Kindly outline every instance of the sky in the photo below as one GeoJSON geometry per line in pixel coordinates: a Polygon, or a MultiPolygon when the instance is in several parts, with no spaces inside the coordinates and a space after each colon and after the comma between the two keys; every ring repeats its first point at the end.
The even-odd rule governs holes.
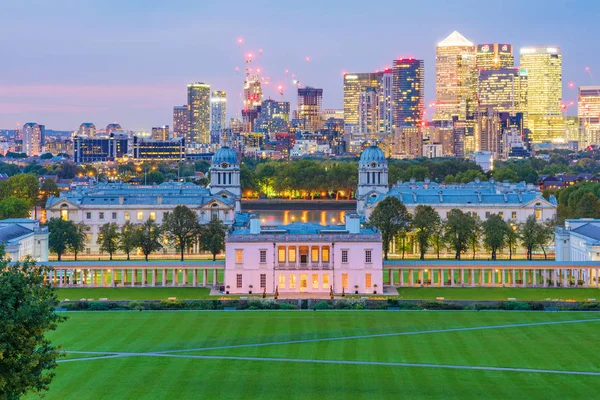
{"type": "Polygon", "coordinates": [[[145,0],[0,0],[0,129],[11,129],[30,121],[45,124],[47,129],[76,130],[82,122],[94,122],[98,129],[117,121],[127,130],[150,130],[152,126],[172,125],[172,107],[186,103],[186,84],[198,81],[209,83],[212,90],[226,90],[228,97],[228,117],[235,117],[240,110],[245,54],[263,54],[252,62],[271,80],[265,87],[265,98],[281,99],[276,86],[283,85],[283,100],[296,102],[292,73],[304,85],[323,88],[323,108],[342,108],[342,73],[347,72],[371,72],[390,66],[394,58],[409,57],[424,59],[426,104],[435,102],[435,45],[456,29],[474,43],[512,43],[517,56],[519,47],[538,45],[561,47],[563,56],[563,100],[576,103],[567,110],[570,115],[576,114],[577,86],[600,84],[599,23],[600,2],[555,0],[496,0],[492,1],[452,0],[391,1],[321,0],[290,1],[186,0],[171,1],[145,0]]]}

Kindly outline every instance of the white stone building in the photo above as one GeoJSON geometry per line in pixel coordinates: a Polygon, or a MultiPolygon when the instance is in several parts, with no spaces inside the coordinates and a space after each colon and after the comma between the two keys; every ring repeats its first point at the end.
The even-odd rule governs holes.
{"type": "Polygon", "coordinates": [[[275,293],[315,293],[328,294],[331,290],[335,293],[368,293],[381,292],[383,288],[382,259],[382,237],[375,229],[361,228],[359,216],[351,213],[346,215],[346,226],[325,226],[309,223],[296,223],[275,227],[261,227],[258,215],[251,215],[246,227],[231,231],[226,237],[225,285],[228,293],[275,293]]]}
{"type": "Polygon", "coordinates": [[[48,261],[48,231],[46,227],[40,227],[39,221],[21,218],[0,220],[0,243],[4,244],[5,257],[13,261],[21,261],[29,256],[36,261],[43,262],[48,261]]]}
{"type": "Polygon", "coordinates": [[[557,262],[564,261],[600,261],[600,219],[567,219],[563,227],[557,227],[555,233],[555,241],[556,253],[555,258],[557,262]]]}

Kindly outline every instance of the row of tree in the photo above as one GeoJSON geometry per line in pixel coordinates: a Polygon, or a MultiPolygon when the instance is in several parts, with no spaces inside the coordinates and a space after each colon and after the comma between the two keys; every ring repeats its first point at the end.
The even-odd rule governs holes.
{"type": "MultiPolygon", "coordinates": [[[[520,224],[510,221],[505,221],[500,215],[492,214],[483,222],[477,217],[458,209],[453,209],[449,211],[445,220],[441,218],[435,209],[427,205],[418,205],[413,216],[409,214],[404,204],[397,197],[388,197],[379,203],[371,215],[369,221],[370,225],[377,227],[382,233],[384,258],[387,260],[391,244],[394,239],[403,242],[409,233],[413,233],[420,251],[420,259],[424,260],[428,250],[432,247],[439,259],[441,249],[447,248],[453,251],[456,259],[460,260],[462,254],[471,250],[474,258],[477,251],[481,246],[490,251],[492,261],[496,259],[497,253],[508,248],[510,260],[519,243],[526,249],[528,259],[532,259],[534,251],[539,248],[543,251],[546,258],[546,247],[552,241],[554,229],[553,221],[540,222],[536,220],[535,215],[530,215],[524,223],[520,224]]],[[[403,257],[405,247],[402,245],[403,257]]]]}
{"type": "MultiPolygon", "coordinates": [[[[115,223],[107,223],[101,226],[98,234],[97,243],[101,252],[108,253],[111,261],[114,255],[121,250],[130,260],[130,254],[137,249],[141,251],[147,261],[150,254],[160,250],[166,245],[171,245],[179,251],[182,262],[186,251],[197,243],[201,250],[210,252],[215,260],[218,253],[223,251],[226,228],[219,219],[215,219],[205,225],[200,224],[197,214],[186,206],[177,206],[172,212],[166,215],[161,225],[150,219],[141,224],[135,224],[129,221],[120,227],[115,223]]],[[[82,223],[77,224],[57,218],[53,218],[48,222],[49,234],[49,250],[56,254],[59,262],[65,252],[72,252],[75,257],[84,250],[87,238],[89,227],[82,223]]]]}

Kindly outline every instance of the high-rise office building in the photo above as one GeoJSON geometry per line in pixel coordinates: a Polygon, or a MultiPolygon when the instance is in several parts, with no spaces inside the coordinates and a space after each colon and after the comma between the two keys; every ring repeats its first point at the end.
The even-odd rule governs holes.
{"type": "Polygon", "coordinates": [[[116,123],[112,123],[107,125],[105,134],[109,137],[111,133],[119,132],[123,132],[123,130],[120,124],[116,123]]]}
{"type": "Polygon", "coordinates": [[[189,123],[189,127],[186,138],[185,143],[188,148],[192,148],[202,144],[206,144],[210,143],[210,85],[197,82],[188,85],[188,101],[189,123]]]}
{"type": "Polygon", "coordinates": [[[518,112],[527,113],[527,94],[528,86],[527,73],[526,69],[510,68],[503,69],[481,70],[478,73],[478,99],[479,107],[486,109],[491,108],[498,112],[507,112],[513,115],[518,112]]]}
{"type": "Polygon", "coordinates": [[[180,137],[186,137],[189,127],[189,113],[187,104],[182,106],[174,106],[173,111],[173,135],[175,138],[180,137]]]}
{"type": "Polygon", "coordinates": [[[344,128],[344,134],[349,141],[350,139],[359,132],[358,125],[359,120],[358,111],[360,92],[369,87],[378,87],[378,73],[350,73],[344,74],[343,81],[344,128]]]}
{"type": "Polygon", "coordinates": [[[323,128],[322,109],[322,105],[323,89],[309,87],[299,88],[298,89],[298,117],[302,122],[302,126],[304,130],[314,132],[323,128]]]}
{"type": "Polygon", "coordinates": [[[476,62],[476,66],[478,70],[492,70],[510,68],[514,68],[513,46],[510,44],[499,44],[481,44],[477,45],[476,62]]]}
{"type": "Polygon", "coordinates": [[[164,126],[156,127],[152,127],[151,136],[152,140],[157,140],[164,141],[169,140],[170,133],[169,130],[169,125],[162,125],[164,126]]]}
{"type": "Polygon", "coordinates": [[[379,132],[385,135],[392,135],[394,132],[394,120],[392,96],[393,90],[393,73],[391,68],[388,68],[378,73],[379,86],[378,91],[379,132]]]}
{"type": "Polygon", "coordinates": [[[367,87],[359,93],[358,116],[359,116],[358,123],[358,135],[362,138],[375,140],[379,131],[378,114],[378,90],[374,87],[367,87]]]}
{"type": "Polygon", "coordinates": [[[587,146],[600,144],[600,86],[579,86],[578,103],[578,110],[579,140],[579,148],[582,149],[587,146]]]}
{"type": "Polygon", "coordinates": [[[530,131],[530,138],[535,143],[546,141],[564,141],[564,123],[562,115],[562,56],[559,47],[551,47],[540,46],[520,48],[520,60],[521,68],[527,69],[528,83],[527,106],[527,125],[530,131]]]}
{"type": "Polygon", "coordinates": [[[211,95],[210,104],[211,109],[210,122],[210,128],[211,132],[218,131],[226,128],[226,117],[227,107],[226,92],[222,91],[213,91],[211,95]]]}
{"type": "Polygon", "coordinates": [[[96,128],[94,124],[93,123],[85,122],[87,123],[82,123],[79,128],[78,133],[79,136],[86,136],[91,137],[96,135],[96,128]]]}
{"type": "Polygon", "coordinates": [[[392,101],[394,118],[393,123],[395,127],[406,126],[415,126],[420,125],[423,120],[424,106],[424,61],[411,58],[403,58],[394,60],[392,69],[393,77],[392,101]]]}
{"type": "Polygon", "coordinates": [[[458,116],[459,120],[463,120],[474,112],[475,96],[477,75],[476,74],[476,46],[459,33],[455,31],[436,46],[436,113],[433,120],[451,120],[453,116],[458,116]]]}
{"type": "Polygon", "coordinates": [[[30,122],[23,125],[22,130],[22,150],[28,157],[34,156],[38,156],[42,154],[44,141],[45,131],[45,127],[46,126],[31,122],[30,122]]]}
{"type": "Polygon", "coordinates": [[[279,132],[287,132],[289,127],[290,102],[272,100],[272,98],[262,101],[260,114],[256,121],[255,131],[269,134],[279,132]]]}

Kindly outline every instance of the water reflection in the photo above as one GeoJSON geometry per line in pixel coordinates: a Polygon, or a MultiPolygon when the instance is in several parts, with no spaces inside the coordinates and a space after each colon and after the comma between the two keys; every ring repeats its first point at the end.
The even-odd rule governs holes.
{"type": "Polygon", "coordinates": [[[345,211],[321,210],[269,210],[253,211],[249,210],[249,211],[258,213],[261,220],[261,225],[266,226],[286,225],[296,222],[309,222],[324,225],[341,225],[345,224],[345,211]]]}

